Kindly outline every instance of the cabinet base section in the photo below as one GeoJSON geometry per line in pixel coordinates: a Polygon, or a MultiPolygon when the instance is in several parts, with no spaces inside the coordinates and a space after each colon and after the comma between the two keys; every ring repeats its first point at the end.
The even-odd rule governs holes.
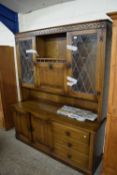
{"type": "Polygon", "coordinates": [[[37,145],[33,143],[30,141],[28,141],[22,136],[17,133],[16,134],[16,139],[20,140],[21,141],[29,146],[30,146],[41,152],[42,152],[47,155],[54,159],[63,163],[68,166],[69,166],[74,169],[84,174],[85,175],[94,175],[94,173],[96,169],[101,161],[102,157],[102,153],[98,158],[98,160],[96,164],[96,165],[92,171],[85,169],[81,168],[83,167],[75,166],[67,162],[58,156],[53,153],[53,150],[44,145],[40,144],[37,145]]]}

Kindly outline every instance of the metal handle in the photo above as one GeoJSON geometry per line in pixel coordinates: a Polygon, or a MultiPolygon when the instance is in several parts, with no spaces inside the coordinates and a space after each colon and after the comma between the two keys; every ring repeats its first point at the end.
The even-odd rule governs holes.
{"type": "Polygon", "coordinates": [[[67,144],[70,149],[72,147],[72,143],[69,143],[67,144]]]}
{"type": "Polygon", "coordinates": [[[51,69],[52,71],[53,67],[53,66],[50,62],[49,65],[49,69],[51,69]]]}
{"type": "Polygon", "coordinates": [[[73,157],[71,156],[73,155],[69,154],[66,156],[70,159],[73,157]]]}
{"type": "Polygon", "coordinates": [[[66,131],[66,135],[69,136],[72,134],[68,131],[66,131]]]}

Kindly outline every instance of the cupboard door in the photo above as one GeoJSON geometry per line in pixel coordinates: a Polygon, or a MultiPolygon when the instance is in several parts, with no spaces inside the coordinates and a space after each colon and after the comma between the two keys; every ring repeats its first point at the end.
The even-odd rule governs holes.
{"type": "Polygon", "coordinates": [[[65,92],[66,88],[66,67],[64,63],[60,63],[46,62],[38,62],[36,65],[36,85],[40,90],[49,92],[63,94],[65,92]]]}
{"type": "Polygon", "coordinates": [[[22,140],[24,140],[26,142],[30,142],[31,140],[31,133],[30,122],[30,118],[29,114],[23,113],[22,113],[18,111],[19,112],[15,112],[14,115],[14,120],[16,131],[17,136],[22,140]]]}
{"type": "Polygon", "coordinates": [[[96,100],[96,95],[98,90],[99,91],[98,87],[99,79],[99,65],[100,53],[99,55],[100,49],[100,37],[99,39],[100,33],[95,30],[92,30],[88,31],[83,31],[69,32],[68,35],[68,39],[67,43],[68,43],[67,47],[68,51],[68,62],[70,66],[69,65],[68,75],[72,77],[77,80],[77,83],[67,89],[69,89],[69,94],[75,96],[92,100],[96,100]]]}
{"type": "Polygon", "coordinates": [[[50,149],[52,150],[53,146],[52,133],[52,127],[51,122],[47,121],[49,120],[45,120],[35,117],[36,116],[31,116],[31,121],[32,135],[32,139],[34,144],[38,146],[39,145],[41,144],[46,146],[50,149]]]}
{"type": "Polygon", "coordinates": [[[29,38],[19,39],[17,42],[17,50],[19,58],[18,63],[20,68],[19,73],[22,85],[27,86],[33,86],[34,84],[34,68],[33,64],[34,54],[28,52],[31,52],[28,50],[35,49],[35,38],[31,37],[33,38],[29,38]]]}
{"type": "Polygon", "coordinates": [[[117,158],[116,154],[117,144],[117,116],[109,115],[108,116],[107,122],[106,133],[106,137],[105,148],[104,163],[104,170],[105,174],[109,175],[107,174],[111,173],[110,174],[112,173],[113,175],[117,174],[117,158]]]}
{"type": "Polygon", "coordinates": [[[38,145],[39,144],[45,144],[45,121],[34,116],[31,116],[31,120],[32,134],[32,139],[34,143],[38,145]]]}

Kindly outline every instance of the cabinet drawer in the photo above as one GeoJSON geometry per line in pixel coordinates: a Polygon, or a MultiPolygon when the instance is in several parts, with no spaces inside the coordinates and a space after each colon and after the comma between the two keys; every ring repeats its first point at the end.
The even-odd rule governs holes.
{"type": "Polygon", "coordinates": [[[85,155],[78,152],[79,151],[70,150],[65,147],[60,145],[61,144],[56,144],[55,149],[54,147],[54,152],[55,156],[59,158],[67,163],[68,163],[73,166],[79,167],[85,169],[83,168],[87,169],[88,167],[88,156],[85,155]]]}
{"type": "Polygon", "coordinates": [[[76,140],[74,140],[70,138],[66,138],[59,135],[55,133],[54,138],[54,146],[56,146],[56,144],[59,144],[67,148],[68,149],[69,149],[73,150],[78,151],[86,155],[90,154],[89,153],[89,145],[79,142],[76,140]]]}
{"type": "Polygon", "coordinates": [[[89,144],[90,134],[88,132],[80,130],[81,129],[76,129],[62,125],[63,124],[53,123],[53,127],[54,133],[58,138],[59,141],[66,140],[70,140],[76,143],[78,142],[79,144],[79,142],[87,144],[89,144]]]}

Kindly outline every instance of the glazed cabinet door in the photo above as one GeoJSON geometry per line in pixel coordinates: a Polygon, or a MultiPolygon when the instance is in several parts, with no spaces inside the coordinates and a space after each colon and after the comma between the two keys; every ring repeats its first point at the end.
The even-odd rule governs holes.
{"type": "Polygon", "coordinates": [[[34,54],[32,49],[35,49],[35,38],[33,37],[27,38],[23,37],[25,38],[18,39],[16,43],[17,47],[18,62],[19,72],[19,77],[21,81],[21,84],[24,86],[31,87],[29,86],[33,87],[34,85],[34,68],[33,61],[35,58],[35,54],[34,54]]]}
{"type": "Polygon", "coordinates": [[[68,42],[67,48],[68,52],[68,66],[69,64],[68,71],[68,75],[76,80],[78,81],[72,85],[68,87],[69,94],[73,96],[95,101],[97,98],[97,91],[99,95],[100,87],[99,81],[100,73],[100,62],[101,44],[102,40],[101,39],[102,34],[100,30],[88,30],[84,31],[81,31],[69,32],[67,37],[68,39],[67,44],[68,42]]]}
{"type": "Polygon", "coordinates": [[[31,116],[31,120],[32,136],[32,140],[33,142],[37,147],[41,145],[48,147],[48,149],[51,149],[53,147],[52,142],[52,129],[51,122],[50,122],[47,120],[40,119],[39,117],[31,116]]]}
{"type": "Polygon", "coordinates": [[[30,122],[30,118],[29,114],[17,111],[15,111],[14,114],[14,120],[16,132],[16,137],[17,137],[24,141],[29,143],[31,140],[31,131],[30,122]]]}

